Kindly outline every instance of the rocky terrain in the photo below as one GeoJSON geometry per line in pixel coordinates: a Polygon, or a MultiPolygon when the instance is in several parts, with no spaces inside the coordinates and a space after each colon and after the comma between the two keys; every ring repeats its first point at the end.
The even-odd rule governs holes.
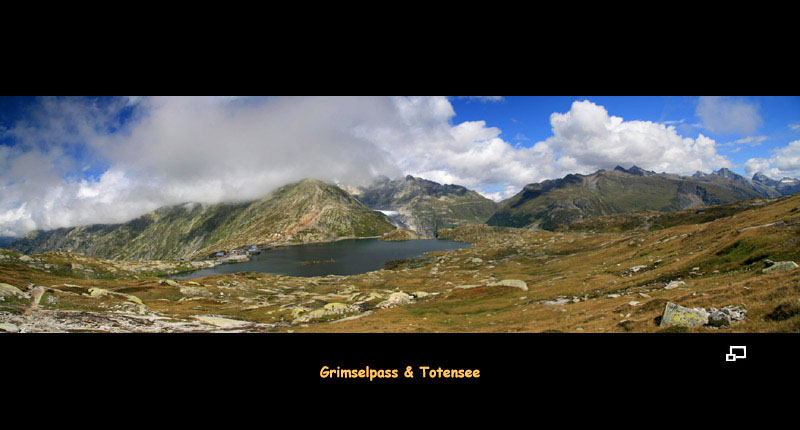
{"type": "Polygon", "coordinates": [[[500,203],[497,212],[487,221],[489,225],[517,227],[537,227],[550,230],[566,226],[573,222],[605,215],[645,210],[656,211],[675,211],[689,208],[710,206],[757,198],[771,198],[792,193],[794,189],[787,180],[779,182],[766,180],[764,175],[756,174],[752,181],[723,168],[710,174],[698,173],[690,177],[647,171],[635,166],[627,170],[619,166],[613,170],[601,170],[589,175],[570,174],[563,178],[526,185],[520,193],[500,203]]]}
{"type": "Polygon", "coordinates": [[[665,218],[663,229],[641,214],[632,222],[620,222],[612,215],[594,225],[550,231],[479,225],[439,230],[439,237],[471,242],[472,246],[457,250],[433,253],[387,265],[392,268],[352,276],[294,277],[255,273],[239,273],[179,281],[163,279],[164,273],[183,269],[188,262],[119,262],[65,253],[26,255],[4,250],[0,259],[0,332],[68,331],[113,332],[239,332],[553,332],[800,332],[800,269],[800,194],[707,208],[708,219],[691,211],[683,212],[701,218],[665,218]],[[642,219],[650,223],[650,228],[642,228],[642,219]]]}
{"type": "Polygon", "coordinates": [[[235,248],[252,245],[318,242],[347,237],[366,237],[379,236],[394,229],[386,217],[370,209],[338,187],[312,178],[281,187],[261,200],[242,203],[223,203],[214,205],[188,204],[162,208],[124,224],[98,225],[32,232],[9,246],[13,249],[28,254],[50,251],[65,251],[111,259],[139,260],[176,259],[197,259],[218,251],[228,251],[235,248]]]}
{"type": "Polygon", "coordinates": [[[420,239],[427,238],[414,231],[403,228],[397,228],[391,232],[386,234],[382,236],[379,240],[386,241],[403,241],[420,239]]]}
{"type": "Polygon", "coordinates": [[[495,203],[474,191],[458,185],[443,185],[409,175],[402,179],[393,180],[383,177],[370,187],[362,187],[354,191],[356,198],[373,209],[384,211],[396,225],[415,231],[424,236],[434,236],[439,229],[468,225],[482,224],[490,218],[495,210],[495,203]]]}

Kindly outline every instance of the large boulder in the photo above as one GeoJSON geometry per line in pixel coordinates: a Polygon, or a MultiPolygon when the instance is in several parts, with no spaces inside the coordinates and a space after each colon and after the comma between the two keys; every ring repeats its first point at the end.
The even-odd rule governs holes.
{"type": "Polygon", "coordinates": [[[184,296],[193,297],[212,297],[214,296],[213,292],[201,287],[180,286],[180,291],[184,296]]]}
{"type": "Polygon", "coordinates": [[[376,307],[383,308],[394,307],[392,306],[408,303],[414,300],[414,296],[408,294],[403,292],[396,292],[389,295],[388,299],[376,305],[376,307]]]}
{"type": "Polygon", "coordinates": [[[528,287],[525,281],[514,279],[505,279],[507,280],[502,280],[498,282],[489,283],[488,286],[505,286],[518,288],[524,291],[528,291],[528,287]]]}
{"type": "Polygon", "coordinates": [[[215,326],[222,329],[232,329],[241,328],[252,324],[251,322],[219,317],[209,316],[195,316],[194,318],[206,324],[215,326]]]}
{"type": "Polygon", "coordinates": [[[699,308],[688,308],[669,302],[668,302],[665,307],[660,324],[660,327],[678,326],[683,327],[694,327],[708,324],[710,314],[705,309],[699,308]]]}
{"type": "Polygon", "coordinates": [[[342,303],[337,302],[333,302],[327,304],[323,306],[323,309],[327,311],[338,312],[346,312],[349,308],[350,310],[350,305],[349,305],[342,303]]]}
{"type": "Polygon", "coordinates": [[[355,312],[359,312],[359,307],[342,303],[334,302],[327,304],[322,308],[311,311],[306,313],[306,309],[300,308],[294,308],[292,314],[295,318],[293,322],[298,323],[308,322],[312,320],[321,318],[333,315],[337,315],[355,312]]]}
{"type": "Polygon", "coordinates": [[[680,286],[686,285],[687,284],[683,281],[672,281],[668,283],[664,288],[668,290],[676,288],[680,286]]]}
{"type": "Polygon", "coordinates": [[[727,306],[720,309],[714,308],[713,307],[708,309],[709,313],[709,320],[708,325],[716,327],[728,326],[732,323],[742,321],[745,319],[746,310],[733,306],[727,306]]]}
{"type": "Polygon", "coordinates": [[[0,283],[0,297],[13,296],[20,297],[24,297],[27,295],[23,291],[16,287],[12,285],[5,283],[0,283]]]}
{"type": "Polygon", "coordinates": [[[708,325],[715,327],[729,326],[731,324],[731,320],[730,315],[725,313],[716,311],[710,312],[708,325]]]}
{"type": "Polygon", "coordinates": [[[4,332],[15,333],[19,332],[19,328],[15,324],[7,323],[0,323],[0,332],[4,332]]]}
{"type": "Polygon", "coordinates": [[[636,265],[638,266],[634,266],[629,269],[631,273],[636,273],[646,268],[648,266],[644,265],[636,265]]]}
{"type": "Polygon", "coordinates": [[[109,291],[108,290],[96,287],[92,287],[88,289],[88,295],[92,297],[103,297],[108,295],[109,291]]]}
{"type": "Polygon", "coordinates": [[[785,261],[781,262],[776,262],[772,265],[763,269],[762,268],[762,273],[766,274],[781,271],[786,271],[795,269],[799,266],[793,261],[785,261]]]}

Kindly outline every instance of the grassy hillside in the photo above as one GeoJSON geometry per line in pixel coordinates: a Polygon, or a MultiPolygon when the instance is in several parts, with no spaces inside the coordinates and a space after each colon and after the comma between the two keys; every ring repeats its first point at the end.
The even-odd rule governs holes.
{"type": "Polygon", "coordinates": [[[613,232],[570,231],[556,232],[479,225],[440,230],[440,236],[474,243],[469,248],[430,254],[395,262],[386,269],[359,275],[303,278],[257,273],[242,273],[168,282],[152,276],[153,265],[131,266],[64,253],[28,256],[0,251],[0,323],[12,324],[21,331],[170,331],[421,332],[800,332],[800,268],[768,272],[769,261],[800,261],[800,195],[707,209],[711,219],[693,219],[654,229],[626,228],[619,224],[613,232]],[[703,308],[733,306],[746,310],[746,320],[721,327],[659,327],[666,303],[703,308]],[[62,268],[76,263],[83,265],[69,271],[62,268]],[[105,278],[115,270],[121,271],[116,278],[105,278]],[[103,271],[103,280],[92,277],[103,271]],[[33,294],[41,286],[39,300],[33,294]]]}
{"type": "Polygon", "coordinates": [[[141,259],[148,260],[192,258],[218,251],[254,244],[300,243],[332,240],[342,237],[359,237],[378,236],[392,230],[392,226],[384,216],[371,210],[339,188],[317,180],[308,179],[280,188],[261,200],[243,203],[224,203],[213,205],[188,204],[162,208],[124,224],[102,225],[32,232],[9,247],[24,253],[38,253],[57,250],[113,259],[141,259]]]}

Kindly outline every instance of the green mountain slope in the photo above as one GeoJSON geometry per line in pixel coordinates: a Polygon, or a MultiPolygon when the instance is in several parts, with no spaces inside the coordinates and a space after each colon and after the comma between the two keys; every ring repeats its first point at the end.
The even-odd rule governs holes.
{"type": "Polygon", "coordinates": [[[642,210],[669,211],[720,204],[761,197],[776,197],[778,193],[724,169],[708,175],[700,174],[690,177],[649,172],[635,166],[628,170],[618,167],[613,170],[601,170],[589,175],[572,174],[560,179],[526,185],[520,193],[502,202],[496,213],[488,220],[487,224],[497,226],[522,227],[538,227],[549,230],[580,220],[598,216],[642,210]]]}
{"type": "Polygon", "coordinates": [[[457,185],[443,185],[409,175],[402,179],[390,180],[384,177],[372,186],[359,188],[357,198],[373,209],[385,211],[395,223],[402,227],[414,230],[423,235],[432,236],[441,228],[451,228],[464,225],[484,224],[494,213],[496,205],[493,201],[482,196],[476,192],[457,185]]]}
{"type": "Polygon", "coordinates": [[[361,237],[378,236],[393,230],[391,223],[382,215],[370,209],[338,187],[313,179],[305,180],[282,187],[260,200],[242,203],[224,203],[213,205],[187,204],[161,208],[129,222],[120,224],[65,228],[44,232],[36,231],[13,243],[10,248],[29,254],[56,250],[74,252],[111,259],[161,259],[194,258],[215,252],[253,244],[277,244],[327,241],[342,237],[361,237]]]}

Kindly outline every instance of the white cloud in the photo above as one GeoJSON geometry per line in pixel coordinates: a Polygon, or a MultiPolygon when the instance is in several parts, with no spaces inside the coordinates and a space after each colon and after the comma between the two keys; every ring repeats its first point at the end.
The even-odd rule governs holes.
{"type": "Polygon", "coordinates": [[[364,126],[359,129],[359,135],[374,143],[392,156],[399,168],[406,173],[443,183],[453,183],[477,189],[486,195],[497,195],[486,190],[512,186],[518,190],[522,186],[541,177],[542,172],[553,174],[552,157],[532,148],[516,148],[499,137],[501,130],[495,127],[488,127],[484,121],[467,121],[453,126],[450,121],[455,114],[446,99],[399,98],[394,100],[400,107],[404,124],[410,126],[405,128],[379,126],[371,127],[364,126]],[[437,118],[423,121],[419,118],[437,118]],[[420,110],[429,114],[419,114],[420,110]],[[446,109],[443,102],[447,102],[446,109]]]}
{"type": "Polygon", "coordinates": [[[621,117],[609,116],[605,108],[588,101],[573,102],[570,112],[551,114],[553,136],[537,146],[542,146],[555,151],[562,172],[574,171],[588,173],[603,168],[610,169],[619,164],[627,167],[634,165],[650,170],[689,174],[699,170],[708,171],[721,167],[730,167],[730,161],[717,153],[715,141],[700,134],[696,140],[680,136],[673,126],[647,121],[624,121],[621,117]]]}
{"type": "Polygon", "coordinates": [[[701,120],[702,126],[709,131],[716,133],[735,133],[750,134],[754,133],[763,122],[761,117],[758,112],[758,106],[745,100],[736,98],[713,96],[700,97],[695,113],[701,120]]]}
{"type": "Polygon", "coordinates": [[[800,177],[800,140],[796,140],[789,143],[785,146],[774,150],[771,158],[751,158],[745,164],[748,175],[752,175],[757,172],[761,172],[774,179],[781,179],[785,177],[800,177]]]}
{"type": "Polygon", "coordinates": [[[105,128],[132,99],[102,109],[79,99],[45,99],[29,119],[3,132],[2,137],[14,140],[14,146],[0,145],[0,228],[7,234],[22,234],[33,228],[47,229],[86,224],[123,222],[162,206],[190,201],[211,203],[259,198],[278,186],[307,177],[360,184],[368,183],[377,173],[396,176],[402,173],[389,159],[389,155],[374,144],[353,135],[350,130],[360,123],[393,123],[402,128],[396,105],[388,98],[329,98],[233,99],[176,97],[140,99],[136,107],[137,120],[110,136],[105,128]],[[88,158],[100,160],[109,168],[94,179],[80,174],[86,163],[77,153],[85,153],[88,158]]]}
{"type": "Polygon", "coordinates": [[[759,146],[769,139],[768,136],[765,136],[749,136],[736,140],[732,142],[720,143],[717,144],[718,147],[736,147],[733,149],[729,152],[735,153],[741,151],[743,145],[751,146],[752,147],[759,146]]]}
{"type": "Polygon", "coordinates": [[[792,130],[796,131],[800,131],[800,122],[796,122],[798,123],[794,123],[788,124],[788,127],[792,130]]]}
{"type": "MultiPolygon", "coordinates": [[[[485,195],[495,199],[508,196],[509,189],[519,189],[526,184],[577,172],[590,173],[602,168],[610,169],[619,164],[629,166],[634,164],[647,169],[687,174],[700,170],[707,171],[731,165],[727,158],[717,153],[714,140],[701,135],[696,139],[680,137],[672,126],[642,121],[625,121],[621,118],[612,116],[602,107],[588,101],[574,102],[569,112],[551,114],[552,137],[529,147],[514,146],[499,137],[501,130],[488,126],[482,121],[468,121],[453,126],[443,122],[429,123],[424,129],[417,126],[409,136],[394,130],[378,133],[365,131],[364,136],[380,145],[395,158],[404,172],[443,183],[454,183],[477,189],[485,195]],[[507,190],[502,193],[495,191],[500,188],[507,190]]],[[[450,118],[455,114],[449,110],[437,110],[439,119],[450,118]]],[[[418,101],[405,106],[404,112],[411,112],[418,101]]]]}
{"type": "Polygon", "coordinates": [[[749,136],[744,138],[736,140],[734,143],[739,144],[745,144],[751,146],[759,146],[769,138],[766,136],[749,136]]]}
{"type": "Polygon", "coordinates": [[[551,115],[552,137],[528,147],[512,144],[500,138],[501,130],[482,121],[453,122],[456,113],[447,97],[422,97],[142,98],[128,97],[102,103],[70,99],[45,99],[27,120],[0,132],[0,138],[14,139],[14,146],[0,145],[0,234],[21,234],[30,230],[126,221],[159,207],[186,202],[210,203],[255,199],[284,184],[307,176],[350,185],[366,184],[379,174],[395,177],[410,174],[443,183],[452,183],[470,187],[495,200],[510,197],[526,184],[577,172],[588,173],[601,168],[635,164],[647,169],[683,173],[730,166],[728,159],[716,153],[715,141],[701,135],[696,139],[681,137],[672,126],[644,121],[624,121],[589,101],[575,102],[568,112],[551,115]],[[134,119],[121,123],[118,113],[125,111],[134,119]]]}
{"type": "Polygon", "coordinates": [[[520,192],[520,188],[513,186],[508,186],[504,188],[496,191],[482,191],[481,194],[486,197],[495,201],[499,201],[507,199],[511,197],[520,192]]]}
{"type": "Polygon", "coordinates": [[[776,167],[782,171],[791,172],[797,172],[800,168],[800,140],[790,142],[786,147],[775,149],[775,157],[773,158],[773,162],[776,167]]]}

